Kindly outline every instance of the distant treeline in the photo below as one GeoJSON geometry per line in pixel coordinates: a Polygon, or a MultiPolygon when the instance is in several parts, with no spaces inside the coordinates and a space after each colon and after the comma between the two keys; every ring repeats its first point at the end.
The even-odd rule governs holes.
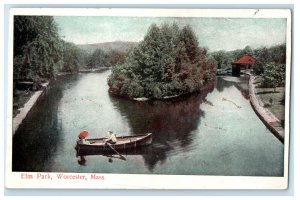
{"type": "Polygon", "coordinates": [[[13,72],[14,76],[14,82],[23,81],[32,82],[36,84],[54,77],[60,72],[76,72],[81,68],[95,68],[112,66],[123,61],[126,53],[117,51],[117,50],[106,51],[98,49],[91,53],[87,53],[88,51],[82,49],[73,43],[64,41],[58,34],[58,28],[52,16],[14,16],[14,60],[13,62],[14,68],[13,72]]]}
{"type": "Polygon", "coordinates": [[[116,95],[132,98],[143,97],[159,99],[169,96],[179,95],[200,90],[204,84],[214,78],[216,71],[215,61],[209,58],[206,49],[199,47],[197,38],[190,26],[186,26],[180,29],[177,24],[170,25],[166,24],[159,26],[152,24],[144,38],[130,53],[125,59],[123,63],[114,67],[108,81],[110,93],[116,95]]]}
{"type": "Polygon", "coordinates": [[[107,67],[111,67],[118,64],[123,62],[128,53],[126,52],[119,51],[115,50],[111,50],[107,51],[100,49],[96,49],[95,51],[88,55],[87,54],[86,64],[87,68],[92,68],[107,67]]]}

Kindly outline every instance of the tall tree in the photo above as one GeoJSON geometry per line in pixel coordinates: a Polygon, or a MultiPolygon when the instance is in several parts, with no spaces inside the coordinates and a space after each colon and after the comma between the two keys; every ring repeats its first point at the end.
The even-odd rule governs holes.
{"type": "Polygon", "coordinates": [[[264,71],[264,69],[266,65],[269,61],[270,60],[269,55],[268,49],[266,47],[262,47],[264,48],[257,49],[253,52],[255,52],[254,54],[256,58],[257,61],[256,62],[254,66],[253,67],[253,72],[257,75],[259,75],[263,73],[264,71]]]}
{"type": "Polygon", "coordinates": [[[225,68],[227,65],[226,60],[227,62],[228,53],[224,52],[226,51],[220,50],[222,51],[219,51],[212,53],[213,58],[214,58],[217,63],[217,67],[218,69],[225,68]]]}
{"type": "Polygon", "coordinates": [[[63,66],[61,70],[61,71],[68,72],[74,72],[78,71],[78,69],[83,67],[85,64],[85,52],[77,47],[74,43],[64,42],[63,61],[63,66]]]}
{"type": "Polygon", "coordinates": [[[243,49],[243,54],[247,54],[253,56],[254,53],[252,48],[248,45],[243,49]]]}
{"type": "Polygon", "coordinates": [[[286,45],[284,44],[280,44],[282,45],[277,45],[270,48],[269,49],[269,54],[270,58],[273,62],[278,63],[285,64],[286,62],[286,45]]]}
{"type": "Polygon", "coordinates": [[[61,66],[62,54],[62,43],[59,37],[56,25],[52,17],[48,16],[15,16],[14,19],[14,79],[21,79],[37,81],[41,78],[49,78],[53,76],[56,69],[61,66]]]}

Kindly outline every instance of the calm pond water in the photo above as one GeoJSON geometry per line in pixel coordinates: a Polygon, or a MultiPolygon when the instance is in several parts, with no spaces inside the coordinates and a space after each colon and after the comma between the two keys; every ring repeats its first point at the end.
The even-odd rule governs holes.
{"type": "Polygon", "coordinates": [[[137,102],[109,96],[108,91],[107,78],[111,71],[101,73],[81,74],[64,76],[54,83],[40,102],[33,109],[13,138],[13,171],[75,172],[100,173],[160,174],[199,175],[279,176],[283,176],[284,162],[284,146],[279,140],[275,138],[259,119],[251,108],[248,98],[247,78],[219,77],[201,93],[165,102],[158,101],[150,102],[137,102]],[[112,130],[119,135],[134,135],[140,133],[153,132],[153,144],[146,148],[124,154],[126,161],[116,158],[111,159],[104,155],[89,155],[82,157],[78,157],[74,148],[78,134],[83,130],[88,130],[91,137],[107,137],[107,130],[112,130]]]}

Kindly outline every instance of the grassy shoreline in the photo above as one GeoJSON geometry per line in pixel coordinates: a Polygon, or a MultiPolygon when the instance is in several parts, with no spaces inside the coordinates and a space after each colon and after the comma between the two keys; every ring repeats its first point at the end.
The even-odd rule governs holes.
{"type": "Polygon", "coordinates": [[[254,82],[255,90],[255,94],[259,101],[259,104],[270,111],[270,112],[274,114],[276,118],[280,121],[282,126],[284,127],[285,113],[285,87],[267,88],[261,87],[262,78],[258,76],[256,76],[254,82]]]}

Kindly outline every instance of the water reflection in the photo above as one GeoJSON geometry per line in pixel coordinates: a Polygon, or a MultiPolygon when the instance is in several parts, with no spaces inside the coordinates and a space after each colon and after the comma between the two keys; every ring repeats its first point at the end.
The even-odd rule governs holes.
{"type": "Polygon", "coordinates": [[[249,89],[248,85],[249,77],[247,76],[242,76],[238,78],[234,77],[230,77],[226,76],[227,77],[217,77],[215,81],[216,81],[216,89],[220,92],[224,91],[225,88],[228,88],[232,86],[236,87],[241,93],[242,95],[245,99],[249,99],[249,89]]]}
{"type": "Polygon", "coordinates": [[[52,86],[45,97],[32,111],[15,135],[13,141],[13,171],[28,171],[94,173],[159,174],[191,174],[214,175],[272,175],[281,176],[283,172],[283,146],[265,127],[263,123],[259,120],[246,99],[247,89],[247,80],[241,80],[244,78],[217,77],[215,82],[211,83],[206,90],[196,94],[167,101],[137,102],[112,97],[108,95],[107,78],[111,72],[107,71],[102,73],[66,76],[56,82],[52,86]],[[109,155],[98,152],[81,152],[77,155],[74,149],[78,133],[83,129],[88,130],[91,137],[105,137],[108,130],[112,130],[123,135],[131,135],[148,132],[153,132],[153,144],[134,151],[120,152],[126,157],[126,161],[120,159],[119,155],[109,155]],[[240,105],[241,109],[236,108],[233,104],[240,105]],[[244,96],[240,96],[240,90],[244,96]]]}
{"type": "Polygon", "coordinates": [[[79,165],[85,166],[86,165],[86,161],[85,156],[80,156],[79,160],[77,161],[79,165]]]}
{"type": "Polygon", "coordinates": [[[153,169],[158,162],[164,162],[167,158],[168,154],[175,154],[180,147],[183,151],[192,141],[192,131],[196,130],[201,120],[201,117],[205,116],[205,112],[199,108],[202,102],[209,104],[210,103],[206,99],[207,94],[213,91],[214,87],[214,82],[212,82],[207,85],[205,89],[198,93],[183,97],[166,101],[137,102],[119,98],[111,97],[110,99],[122,116],[126,118],[133,134],[137,134],[149,132],[153,133],[153,143],[151,147],[147,149],[147,151],[142,154],[144,160],[150,171],[153,169]]]}
{"type": "Polygon", "coordinates": [[[217,77],[215,80],[216,87],[217,91],[222,92],[223,92],[225,88],[227,88],[231,87],[234,83],[229,81],[224,80],[223,77],[217,77]]]}
{"type": "MultiPolygon", "coordinates": [[[[63,94],[64,87],[68,87],[68,84],[61,84],[62,81],[66,81],[65,78],[59,80],[50,88],[48,88],[46,93],[39,101],[37,106],[32,109],[15,134],[13,138],[13,148],[12,152],[13,156],[12,169],[14,171],[44,171],[47,166],[48,161],[57,150],[60,145],[61,139],[61,120],[59,116],[58,106],[63,94]]],[[[68,76],[67,79],[69,83],[76,82],[77,76],[68,76]]]]}
{"type": "MultiPolygon", "coordinates": [[[[113,163],[113,160],[117,159],[121,160],[126,161],[124,158],[119,155],[115,154],[111,152],[104,152],[101,150],[92,149],[88,150],[80,150],[76,149],[76,156],[78,159],[77,161],[79,165],[85,166],[87,162],[85,158],[89,156],[93,157],[102,156],[108,158],[108,160],[106,160],[110,163],[113,163]]],[[[128,156],[145,155],[151,152],[152,146],[150,145],[147,146],[139,147],[132,149],[128,149],[118,150],[118,154],[119,153],[123,156],[128,156]]]]}

